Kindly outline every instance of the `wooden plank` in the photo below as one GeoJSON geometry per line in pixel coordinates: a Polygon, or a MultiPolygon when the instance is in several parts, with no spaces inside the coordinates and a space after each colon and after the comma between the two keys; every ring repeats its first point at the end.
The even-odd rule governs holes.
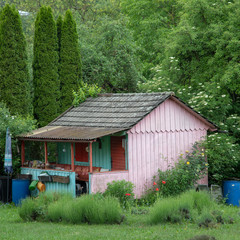
{"type": "Polygon", "coordinates": [[[72,144],[74,144],[72,141],[71,146],[71,170],[74,171],[74,145],[72,144]]]}
{"type": "Polygon", "coordinates": [[[124,137],[119,137],[111,136],[111,150],[112,166],[111,170],[113,171],[120,170],[125,170],[126,166],[125,161],[125,150],[122,145],[122,140],[126,138],[124,137]]]}
{"type": "Polygon", "coordinates": [[[89,143],[89,147],[90,161],[90,173],[93,173],[93,169],[92,158],[92,142],[89,143]]]}

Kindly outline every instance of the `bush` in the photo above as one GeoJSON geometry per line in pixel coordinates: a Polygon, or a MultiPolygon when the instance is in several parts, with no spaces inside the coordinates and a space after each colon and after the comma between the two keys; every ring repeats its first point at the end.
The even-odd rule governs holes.
{"type": "Polygon", "coordinates": [[[73,198],[69,195],[65,195],[58,200],[50,203],[48,207],[47,220],[53,221],[54,222],[58,222],[62,221],[63,216],[65,212],[68,212],[69,201],[70,202],[72,203],[73,198]]]}
{"type": "Polygon", "coordinates": [[[90,85],[86,83],[82,83],[77,92],[73,90],[73,94],[74,98],[73,101],[73,105],[76,107],[81,103],[85,101],[88,97],[96,97],[100,92],[101,94],[102,89],[96,85],[95,84],[91,85],[90,85]]]}
{"type": "Polygon", "coordinates": [[[55,222],[60,222],[62,221],[67,223],[76,224],[82,223],[97,224],[109,224],[120,223],[122,220],[121,209],[118,200],[112,197],[104,197],[98,193],[94,195],[85,195],[78,198],[71,198],[67,196],[63,197],[57,201],[51,203],[48,207],[47,220],[55,222]]]}
{"type": "Polygon", "coordinates": [[[216,133],[209,136],[205,145],[209,166],[209,184],[216,184],[221,185],[223,180],[234,178],[240,178],[240,148],[239,144],[236,144],[236,139],[233,137],[226,134],[216,133]]]}
{"type": "Polygon", "coordinates": [[[31,198],[27,198],[23,200],[22,203],[21,207],[19,207],[18,212],[19,212],[19,216],[25,221],[32,221],[36,220],[36,219],[38,215],[38,209],[37,202],[32,200],[31,198]]]}
{"type": "Polygon", "coordinates": [[[134,186],[134,184],[130,182],[123,180],[119,181],[114,181],[110,183],[107,184],[107,188],[105,192],[104,191],[104,196],[112,196],[118,198],[122,207],[125,208],[127,208],[133,204],[134,196],[133,190],[134,186]]]}
{"type": "Polygon", "coordinates": [[[23,220],[28,221],[33,221],[37,220],[39,221],[43,221],[47,220],[48,208],[49,204],[56,201],[62,197],[63,197],[63,195],[55,193],[41,193],[38,198],[34,199],[29,197],[29,198],[24,199],[21,204],[21,205],[18,210],[19,211],[19,215],[23,220]]]}
{"type": "Polygon", "coordinates": [[[159,199],[151,210],[150,213],[150,220],[152,224],[170,222],[174,223],[179,222],[183,220],[194,220],[196,215],[197,216],[202,213],[203,209],[210,208],[216,205],[211,199],[208,193],[204,192],[196,192],[192,190],[184,193],[177,197],[173,198],[171,197],[167,198],[159,199]]]}

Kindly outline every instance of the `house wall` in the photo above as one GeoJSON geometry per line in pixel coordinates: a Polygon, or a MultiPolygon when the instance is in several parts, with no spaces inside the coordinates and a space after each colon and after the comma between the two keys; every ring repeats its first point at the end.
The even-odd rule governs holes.
{"type": "Polygon", "coordinates": [[[93,142],[93,152],[92,150],[93,158],[93,166],[97,167],[101,167],[105,169],[111,169],[111,156],[110,147],[111,149],[110,142],[110,136],[106,136],[101,138],[101,149],[99,146],[99,142],[93,142]]]}
{"type": "Polygon", "coordinates": [[[70,180],[70,181],[68,184],[56,182],[47,182],[43,183],[46,185],[46,191],[58,192],[63,193],[68,193],[72,194],[72,196],[76,197],[75,184],[75,172],[67,171],[46,170],[41,169],[25,168],[21,168],[21,174],[31,174],[32,176],[32,180],[39,180],[38,177],[41,173],[41,172],[46,171],[51,175],[66,176],[64,177],[69,176],[70,180]]]}
{"type": "Polygon", "coordinates": [[[128,171],[124,170],[125,171],[117,171],[107,172],[95,173],[89,174],[90,184],[90,193],[104,192],[105,191],[107,187],[107,183],[114,181],[120,180],[124,180],[129,181],[129,175],[128,171]]]}
{"type": "MultiPolygon", "coordinates": [[[[192,146],[195,142],[204,138],[207,133],[208,126],[206,125],[174,101],[170,99],[168,99],[159,106],[148,115],[131,129],[128,132],[129,164],[129,181],[133,182],[135,186],[135,194],[138,196],[142,195],[152,184],[152,177],[157,174],[158,169],[165,170],[169,167],[173,166],[181,153],[184,154],[186,150],[190,150],[192,146]]],[[[206,180],[201,183],[207,183],[206,180]]]]}
{"type": "MultiPolygon", "coordinates": [[[[101,139],[101,149],[99,146],[99,142],[93,142],[93,147],[92,151],[93,157],[93,166],[96,167],[101,167],[105,169],[111,169],[111,162],[110,143],[110,136],[106,136],[102,138],[101,139]]],[[[57,147],[58,151],[58,163],[61,164],[67,164],[71,165],[71,143],[66,143],[60,142],[62,143],[58,143],[57,147]],[[65,149],[65,151],[62,150],[65,149]]],[[[89,166],[89,162],[82,162],[74,161],[74,164],[77,165],[85,166],[89,166]]],[[[74,146],[74,152],[75,150],[75,144],[74,146]]]]}

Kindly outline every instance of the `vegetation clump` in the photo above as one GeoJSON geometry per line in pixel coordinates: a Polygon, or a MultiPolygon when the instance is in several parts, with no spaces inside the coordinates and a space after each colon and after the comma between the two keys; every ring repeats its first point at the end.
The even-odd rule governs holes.
{"type": "Polygon", "coordinates": [[[122,207],[126,209],[133,205],[134,198],[134,194],[133,190],[134,188],[134,184],[128,181],[122,180],[120,181],[112,181],[112,182],[107,184],[107,188],[103,195],[106,196],[110,196],[114,197],[118,199],[122,207]]]}
{"type": "Polygon", "coordinates": [[[221,212],[221,206],[212,200],[210,196],[207,192],[198,192],[191,190],[173,198],[174,197],[163,198],[159,198],[155,204],[150,211],[150,224],[167,223],[167,222],[174,223],[180,223],[184,221],[189,221],[195,223],[197,223],[199,227],[207,227],[205,228],[215,227],[219,224],[225,224],[230,223],[228,213],[221,212]]]}
{"type": "Polygon", "coordinates": [[[121,212],[120,204],[116,198],[108,196],[109,197],[104,197],[99,194],[85,195],[78,198],[74,198],[68,195],[61,195],[54,193],[44,193],[39,195],[39,198],[35,199],[28,198],[22,201],[22,204],[19,208],[19,214],[22,219],[26,221],[43,221],[62,222],[74,224],[86,223],[93,224],[120,224],[124,218],[121,212]]]}

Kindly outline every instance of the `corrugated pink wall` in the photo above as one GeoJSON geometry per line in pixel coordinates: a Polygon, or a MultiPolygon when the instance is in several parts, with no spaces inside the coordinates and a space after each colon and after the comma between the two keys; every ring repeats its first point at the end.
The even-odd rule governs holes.
{"type": "MultiPolygon", "coordinates": [[[[196,141],[200,140],[206,136],[207,130],[209,127],[174,101],[170,99],[168,99],[148,115],[131,129],[128,132],[129,166],[129,181],[133,182],[136,187],[135,189],[135,193],[138,197],[143,194],[147,188],[151,187],[153,176],[157,174],[158,169],[166,170],[168,167],[173,166],[181,153],[185,153],[186,150],[190,150],[192,146],[196,141]]],[[[205,179],[202,183],[207,183],[205,179]]]]}
{"type": "Polygon", "coordinates": [[[91,174],[91,178],[90,185],[91,183],[90,189],[91,187],[91,193],[103,192],[105,191],[107,187],[107,183],[110,182],[120,180],[124,180],[129,181],[129,172],[127,171],[113,171],[111,172],[93,173],[91,174]]]}

